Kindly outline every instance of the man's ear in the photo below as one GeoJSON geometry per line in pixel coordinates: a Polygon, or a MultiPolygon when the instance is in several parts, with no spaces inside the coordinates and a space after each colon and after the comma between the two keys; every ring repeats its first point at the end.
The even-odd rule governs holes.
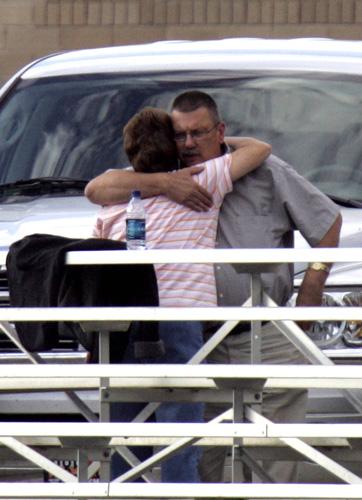
{"type": "Polygon", "coordinates": [[[225,131],[226,127],[224,122],[220,122],[217,127],[219,143],[222,144],[224,143],[225,133],[225,131]]]}

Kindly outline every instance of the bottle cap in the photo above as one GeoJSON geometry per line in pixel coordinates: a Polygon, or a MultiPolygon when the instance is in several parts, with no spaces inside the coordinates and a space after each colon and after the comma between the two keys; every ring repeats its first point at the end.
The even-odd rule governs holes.
{"type": "Polygon", "coordinates": [[[135,197],[140,197],[141,195],[141,194],[140,190],[136,190],[132,191],[132,196],[135,197]]]}

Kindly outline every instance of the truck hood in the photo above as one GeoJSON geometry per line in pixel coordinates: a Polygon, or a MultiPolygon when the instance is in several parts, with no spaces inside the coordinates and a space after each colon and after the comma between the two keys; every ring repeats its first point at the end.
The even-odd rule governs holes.
{"type": "MultiPolygon", "coordinates": [[[[341,208],[341,213],[343,220],[340,242],[340,247],[345,247],[349,248],[356,247],[362,247],[362,224],[361,209],[355,208],[341,208]]],[[[362,282],[362,267],[360,262],[355,263],[337,263],[333,266],[327,282],[330,285],[340,286],[345,285],[351,285],[362,282]]],[[[307,243],[298,232],[296,234],[296,247],[303,248],[309,247],[307,243]]],[[[300,276],[305,270],[307,264],[296,264],[295,269],[297,276],[300,276]]]]}
{"type": "Polygon", "coordinates": [[[14,242],[30,234],[36,233],[53,234],[73,238],[86,238],[92,236],[92,230],[99,207],[90,203],[84,196],[43,196],[27,201],[17,201],[0,205],[0,240],[2,248],[7,248],[14,242]]]}

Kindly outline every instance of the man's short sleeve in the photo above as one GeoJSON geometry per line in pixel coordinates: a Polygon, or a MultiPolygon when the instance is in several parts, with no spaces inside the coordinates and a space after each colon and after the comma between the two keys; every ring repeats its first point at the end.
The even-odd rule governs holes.
{"type": "Polygon", "coordinates": [[[293,222],[295,229],[299,230],[303,236],[311,246],[317,245],[327,232],[334,222],[339,214],[339,210],[336,204],[334,203],[311,183],[301,176],[293,168],[285,168],[276,185],[276,189],[282,193],[282,198],[284,201],[284,207],[293,222]]]}

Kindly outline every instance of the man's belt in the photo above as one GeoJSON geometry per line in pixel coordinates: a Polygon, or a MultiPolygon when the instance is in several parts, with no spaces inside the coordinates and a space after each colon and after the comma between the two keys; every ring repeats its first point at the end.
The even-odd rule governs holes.
{"type": "MultiPolygon", "coordinates": [[[[235,335],[243,333],[249,331],[251,331],[251,322],[249,321],[241,321],[227,334],[230,335],[235,335]]],[[[207,325],[206,332],[210,334],[214,333],[221,327],[223,323],[219,322],[213,322],[211,325],[211,323],[207,325]]],[[[261,324],[262,326],[266,325],[270,321],[262,321],[261,324]]]]}

